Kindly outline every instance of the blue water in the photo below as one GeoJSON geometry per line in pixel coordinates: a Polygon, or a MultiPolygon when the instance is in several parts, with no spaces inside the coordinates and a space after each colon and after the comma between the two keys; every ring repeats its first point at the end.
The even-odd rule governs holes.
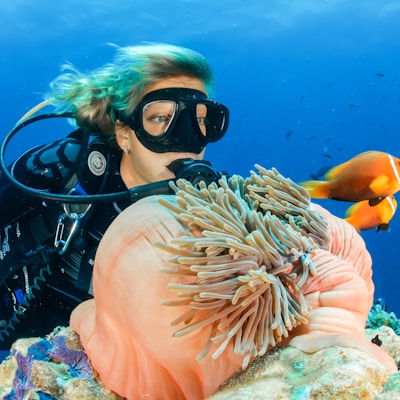
{"type": "MultiPolygon", "coordinates": [[[[0,113],[0,136],[4,135],[25,112],[40,101],[49,81],[59,73],[61,63],[70,62],[80,69],[92,69],[110,60],[114,53],[108,44],[133,45],[146,41],[168,42],[193,48],[203,53],[214,66],[218,83],[217,99],[229,106],[231,113],[230,133],[220,142],[208,148],[207,157],[217,168],[247,176],[255,163],[268,167],[276,166],[280,172],[296,181],[304,180],[324,166],[335,165],[365,150],[383,150],[400,157],[400,1],[378,0],[349,1],[341,0],[265,0],[243,1],[155,0],[113,1],[87,0],[55,2],[48,0],[0,2],[0,24],[2,109],[0,113]]],[[[400,315],[399,286],[400,210],[393,220],[389,232],[368,231],[362,234],[372,255],[377,297],[384,297],[390,309],[400,315]]],[[[65,132],[65,127],[42,125],[12,144],[10,158],[32,143],[48,141],[65,132]]],[[[326,207],[341,216],[345,207],[341,202],[323,201],[326,207]]]]}

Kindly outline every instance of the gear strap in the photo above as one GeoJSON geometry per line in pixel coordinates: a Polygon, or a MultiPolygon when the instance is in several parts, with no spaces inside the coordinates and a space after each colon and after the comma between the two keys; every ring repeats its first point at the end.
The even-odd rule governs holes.
{"type": "MultiPolygon", "coordinates": [[[[26,265],[31,265],[37,263],[44,265],[49,263],[57,254],[57,248],[48,245],[54,236],[54,232],[50,224],[51,218],[45,217],[42,213],[37,210],[33,210],[23,216],[22,220],[14,223],[5,227],[8,234],[7,249],[3,248],[0,272],[0,286],[17,270],[26,265]]],[[[51,212],[47,207],[46,213],[51,212]]]]}

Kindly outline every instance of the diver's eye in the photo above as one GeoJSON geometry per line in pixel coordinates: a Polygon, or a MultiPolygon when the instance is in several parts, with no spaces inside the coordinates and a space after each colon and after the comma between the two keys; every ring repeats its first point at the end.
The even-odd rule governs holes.
{"type": "Polygon", "coordinates": [[[200,103],[196,105],[196,119],[199,127],[203,135],[206,136],[206,132],[207,114],[207,108],[205,104],[200,103]]]}
{"type": "Polygon", "coordinates": [[[142,113],[142,123],[144,128],[147,133],[154,136],[158,136],[166,132],[174,116],[176,108],[176,103],[172,101],[164,100],[159,100],[148,103],[144,107],[142,113]]]}
{"type": "Polygon", "coordinates": [[[163,134],[167,131],[171,121],[173,117],[172,115],[167,115],[161,114],[163,115],[154,114],[156,115],[147,115],[145,120],[144,118],[143,122],[143,126],[146,132],[151,135],[154,136],[158,136],[163,134]]]}
{"type": "Polygon", "coordinates": [[[160,115],[158,116],[154,116],[149,119],[151,121],[155,123],[167,123],[171,120],[172,116],[170,115],[160,115]]]}

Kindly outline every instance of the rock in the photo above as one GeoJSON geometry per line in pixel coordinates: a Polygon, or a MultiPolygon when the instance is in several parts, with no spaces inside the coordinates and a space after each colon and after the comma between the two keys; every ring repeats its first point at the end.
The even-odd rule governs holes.
{"type": "MultiPolygon", "coordinates": [[[[253,361],[248,370],[238,372],[225,382],[220,388],[218,392],[209,398],[209,400],[237,400],[241,399],[252,400],[302,399],[307,400],[357,400],[361,399],[390,400],[400,399],[400,373],[388,373],[382,365],[361,351],[356,349],[340,347],[333,347],[310,354],[304,353],[294,348],[289,347],[276,349],[253,361]]],[[[370,329],[366,331],[366,337],[370,340],[377,337],[381,343],[381,347],[395,359],[400,364],[400,339],[391,328],[383,326],[377,329],[370,329]]]]}

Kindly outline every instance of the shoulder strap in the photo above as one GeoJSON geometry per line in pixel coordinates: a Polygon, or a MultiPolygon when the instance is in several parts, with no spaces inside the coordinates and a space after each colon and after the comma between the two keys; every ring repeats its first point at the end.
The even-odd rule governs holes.
{"type": "Polygon", "coordinates": [[[69,181],[73,172],[73,166],[78,162],[82,152],[81,142],[76,139],[67,137],[48,144],[38,146],[29,150],[16,160],[12,167],[12,174],[17,180],[26,185],[37,189],[53,191],[58,190],[69,181]]]}
{"type": "Polygon", "coordinates": [[[28,186],[39,189],[46,190],[53,192],[68,193],[71,189],[76,188],[83,194],[87,193],[92,194],[98,193],[101,186],[107,169],[108,155],[110,151],[110,147],[99,138],[82,129],[78,129],[63,139],[47,144],[36,147],[28,151],[24,154],[14,163],[12,170],[14,177],[22,183],[28,186]]]}
{"type": "Polygon", "coordinates": [[[111,151],[110,146],[97,137],[91,137],[84,156],[82,157],[81,162],[77,171],[77,179],[79,187],[83,189],[83,193],[90,194],[97,194],[102,192],[102,188],[104,185],[104,181],[107,177],[107,173],[110,166],[108,165],[111,161],[112,149],[111,151]]]}

